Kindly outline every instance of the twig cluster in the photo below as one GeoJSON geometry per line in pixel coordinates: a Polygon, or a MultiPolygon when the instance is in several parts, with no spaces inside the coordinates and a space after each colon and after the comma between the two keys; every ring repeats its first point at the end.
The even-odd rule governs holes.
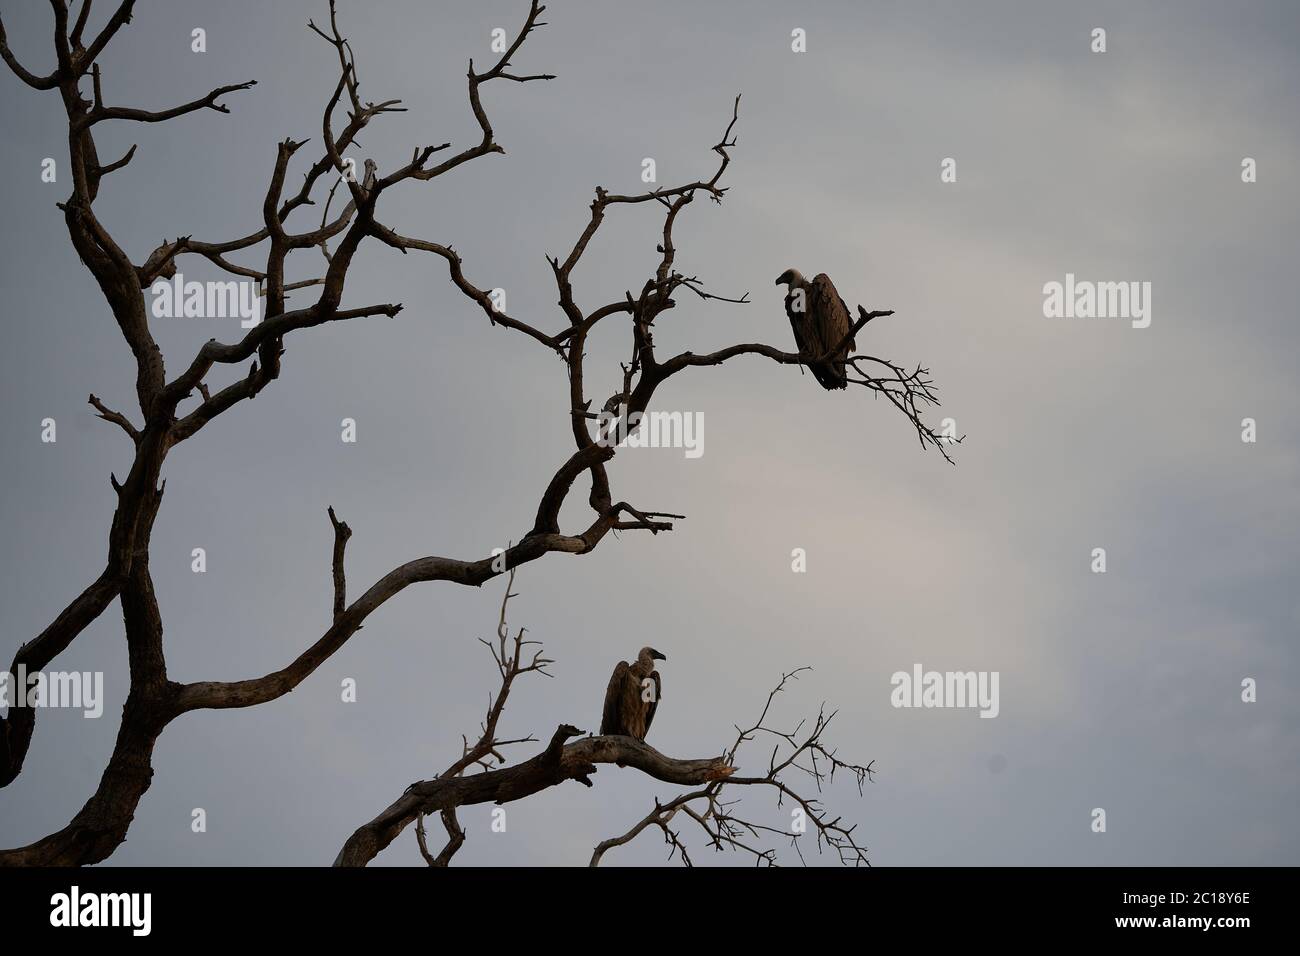
{"type": "MultiPolygon", "coordinates": [[[[497,738],[497,728],[513,683],[521,675],[531,673],[551,676],[546,667],[554,661],[543,656],[540,642],[525,639],[526,628],[521,627],[511,638],[506,617],[509,599],[518,595],[512,593],[516,572],[511,569],[501,605],[495,640],[479,639],[490,651],[499,674],[500,684],[489,700],[486,714],[480,726],[478,739],[472,745],[467,736],[462,736],[462,755],[437,776],[447,777],[459,776],[475,764],[486,771],[505,764],[506,760],[501,751],[503,747],[537,741],[533,735],[509,739],[497,738]],[[526,647],[538,647],[527,657],[526,647]]],[[[421,854],[429,865],[446,866],[465,840],[465,833],[459,824],[454,807],[441,809],[441,818],[448,835],[448,843],[436,858],[429,854],[423,826],[424,812],[418,813],[416,832],[421,854]]]]}
{"type": "Polygon", "coordinates": [[[761,776],[726,776],[664,802],[656,799],[652,810],[623,834],[603,841],[594,848],[589,866],[598,866],[608,850],[629,843],[647,829],[658,828],[669,848],[668,860],[675,857],[688,866],[693,865],[685,840],[671,824],[679,814],[699,825],[707,836],[707,846],[717,851],[731,850],[753,857],[756,865],[777,866],[777,850],[764,841],[784,838],[805,863],[800,833],[794,829],[779,829],[739,815],[740,798],[726,799],[733,787],[766,787],[775,790],[778,809],[792,802],[803,810],[803,819],[812,825],[817,852],[834,851],[840,864],[869,865],[866,849],[854,837],[855,826],[845,826],[840,816],[832,817],[819,800],[824,786],[833,781],[837,771],[854,777],[860,794],[874,772],[872,764],[860,765],[846,762],[825,746],[821,737],[835,715],[820,710],[812,728],[805,730],[806,721],[801,721],[791,731],[782,731],[766,723],[774,700],[790,681],[809,668],[802,667],[785,674],[771,692],[757,721],[747,728],[737,727],[737,738],[723,756],[727,764],[734,767],[741,745],[766,735],[777,739],[769,758],[767,772],[761,776]],[[816,789],[817,797],[804,796],[783,776],[792,770],[804,775],[816,789]]]}

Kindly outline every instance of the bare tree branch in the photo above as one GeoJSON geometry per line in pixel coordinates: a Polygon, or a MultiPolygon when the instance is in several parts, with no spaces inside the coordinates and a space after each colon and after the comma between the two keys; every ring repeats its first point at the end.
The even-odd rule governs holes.
{"type": "Polygon", "coordinates": [[[346,545],[352,534],[351,528],[344,522],[337,519],[332,505],[327,511],[335,534],[332,559],[333,584],[334,588],[333,619],[337,622],[344,612],[346,605],[346,584],[344,562],[346,545]]]}
{"type": "Polygon", "coordinates": [[[670,847],[669,860],[676,854],[686,866],[693,865],[680,834],[667,826],[679,813],[698,824],[707,836],[707,845],[717,851],[732,850],[752,856],[758,865],[777,865],[776,851],[763,843],[765,836],[786,839],[804,862],[800,828],[784,830],[741,817],[735,808],[739,801],[721,799],[729,787],[767,787],[776,791],[778,808],[788,799],[801,809],[800,826],[812,823],[817,851],[833,850],[841,864],[869,865],[866,850],[854,839],[855,826],[845,826],[839,816],[831,817],[819,802],[823,787],[833,781],[836,772],[847,773],[856,780],[859,795],[874,772],[872,765],[855,765],[842,760],[822,743],[822,736],[834,715],[820,711],[811,730],[802,736],[804,721],[790,731],[781,731],[766,723],[774,700],[801,673],[811,668],[803,667],[784,674],[767,699],[758,720],[746,729],[737,728],[737,737],[722,759],[734,766],[741,745],[765,735],[779,739],[769,758],[768,772],[762,777],[728,776],[708,783],[704,788],[684,793],[663,804],[656,799],[654,808],[622,835],[600,842],[594,850],[589,865],[598,866],[607,850],[628,844],[649,827],[659,827],[670,847]],[[820,796],[806,797],[782,777],[790,769],[804,774],[820,796]],[[782,744],[789,749],[781,754],[782,744]]]}
{"type": "Polygon", "coordinates": [[[78,16],[69,38],[70,46],[74,52],[82,48],[82,38],[93,4],[93,0],[82,0],[78,16]]]}
{"type": "Polygon", "coordinates": [[[334,865],[351,866],[367,864],[421,813],[482,803],[509,803],[569,780],[576,780],[590,787],[598,765],[612,763],[633,768],[664,782],[691,785],[723,778],[734,771],[722,758],[684,760],[667,757],[643,742],[626,736],[589,736],[568,744],[564,743],[583,732],[570,725],[560,725],[544,752],[522,763],[466,776],[442,777],[414,784],[395,802],[353,834],[343,846],[334,865]]]}
{"type": "MultiPolygon", "coordinates": [[[[442,772],[439,777],[459,776],[472,766],[478,766],[485,770],[493,770],[493,759],[498,767],[506,762],[500,750],[506,746],[537,741],[532,735],[511,739],[497,737],[497,728],[514,681],[520,675],[533,672],[550,677],[547,666],[554,662],[542,656],[540,649],[526,659],[524,647],[541,645],[524,639],[525,629],[521,627],[512,640],[507,623],[507,610],[515,579],[515,568],[509,574],[500,609],[495,641],[479,640],[489,649],[501,680],[499,687],[492,696],[476,742],[472,744],[464,737],[461,756],[442,772]]],[[[423,812],[418,813],[416,831],[417,843],[422,856],[430,866],[445,867],[464,842],[466,833],[460,826],[453,806],[441,810],[441,817],[448,836],[448,843],[436,858],[429,853],[423,828],[423,812]]]]}
{"type": "Polygon", "coordinates": [[[140,439],[140,432],[124,415],[108,408],[92,393],[87,401],[98,411],[97,417],[120,426],[133,441],[138,443],[140,439]]]}
{"type": "Polygon", "coordinates": [[[435,858],[428,849],[424,827],[424,813],[417,814],[416,829],[417,843],[422,857],[429,866],[443,868],[448,866],[451,859],[464,843],[466,838],[466,833],[460,825],[454,809],[449,808],[441,811],[440,816],[448,835],[448,842],[435,858]]]}
{"type": "Polygon", "coordinates": [[[10,49],[2,19],[0,19],[0,57],[17,77],[28,86],[38,90],[47,90],[55,88],[58,84],[60,77],[60,71],[56,70],[44,76],[39,76],[31,72],[20,63],[10,49]]]}
{"type": "Polygon", "coordinates": [[[74,132],[107,120],[127,120],[145,123],[159,123],[208,108],[221,113],[229,114],[229,108],[216,100],[229,93],[250,89],[257,84],[253,81],[220,87],[193,101],[160,111],[150,111],[134,108],[104,106],[100,98],[100,76],[98,64],[92,69],[95,83],[96,102],[93,108],[82,116],[74,126],[74,132]]]}

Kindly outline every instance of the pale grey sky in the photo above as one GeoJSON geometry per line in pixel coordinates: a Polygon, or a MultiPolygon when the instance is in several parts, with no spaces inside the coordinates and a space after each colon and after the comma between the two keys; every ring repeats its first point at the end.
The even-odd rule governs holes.
{"type": "MultiPolygon", "coordinates": [[[[609,669],[647,643],[665,651],[664,698],[649,742],[678,757],[710,756],[755,714],[783,669],[813,666],[779,703],[783,722],[838,706],[828,740],[880,772],[863,797],[837,783],[826,800],[858,826],[874,864],[1294,864],[1300,861],[1298,734],[1300,514],[1294,272],[1300,249],[1298,10],[1291,3],[555,3],[515,65],[560,76],[548,84],[489,86],[484,100],[505,152],[390,198],[380,215],[401,231],[456,245],[474,282],[507,289],[511,311],[549,329],[562,324],[544,255],[567,250],[586,220],[593,186],[637,190],[642,158],[655,157],[661,183],[710,175],[734,94],[744,92],[726,202],[692,204],[677,227],[678,266],[749,306],[684,301],[658,323],[661,351],[792,340],[774,277],[788,266],[830,274],[849,303],[897,311],[858,340],[865,351],[929,367],[965,440],[952,467],[921,449],[905,420],[859,391],[827,394],[795,370],[755,358],[672,379],[657,407],[705,415],[706,454],[626,449],[611,465],[616,497],[689,517],[670,535],[625,534],[584,558],[554,556],[521,569],[511,615],[556,657],[555,678],[521,681],[502,730],[545,738],[562,721],[594,730],[609,669]],[[891,708],[889,676],[918,662],[928,669],[1000,671],[1001,714],[891,708]],[[1065,276],[1152,282],[1152,324],[1043,318],[1042,285],[1065,276]],[[1240,702],[1242,678],[1259,679],[1258,703],[1240,702]],[[1107,548],[1108,573],[1090,573],[1092,548],[1107,548]],[[1240,182],[1242,157],[1258,160],[1259,182],[1240,182]],[[939,183],[942,158],[957,159],[958,182],[939,183]],[[1107,809],[1108,833],[1090,832],[1092,807],[1107,809]],[[1258,419],[1258,443],[1241,443],[1242,418],[1258,419]],[[808,53],[789,51],[792,28],[807,29],[808,53]],[[1108,53],[1088,51],[1095,26],[1107,29],[1108,53]],[[790,572],[794,547],[808,550],[808,573],[790,572]]],[[[348,575],[354,595],[391,567],[422,554],[477,557],[528,530],[539,493],[569,446],[564,369],[532,341],[488,325],[435,261],[369,247],[355,265],[346,304],[404,301],[402,316],[322,327],[289,339],[281,379],[171,454],[152,558],[174,678],[239,679],[282,667],[328,625],[330,504],[352,525],[348,575]],[[358,420],[358,443],[339,442],[341,418],[358,420]],[[191,548],[207,549],[208,573],[190,573],[191,548]]],[[[477,638],[491,634],[502,584],[478,590],[426,584],[404,591],[293,695],[254,710],[191,714],[168,727],[119,864],[325,864],[353,829],[459,753],[460,735],[476,729],[496,672],[477,638]],[[208,833],[190,832],[192,808],[207,810],[208,833]],[[344,677],[357,679],[358,703],[339,701],[344,677]]],[[[113,498],[107,475],[128,462],[129,443],[83,404],[89,391],[124,409],[133,401],[131,358],[53,208],[68,186],[39,182],[40,159],[67,160],[59,103],[4,74],[0,283],[8,348],[0,352],[4,657],[38,632],[100,570],[113,498]],[[39,442],[42,418],[60,422],[56,445],[39,442]]],[[[96,209],[138,259],[168,236],[227,239],[254,229],[278,139],[319,137],[320,109],[338,77],[333,52],[305,26],[325,0],[154,3],[146,1],[103,59],[105,94],[118,103],[158,109],[249,78],[259,86],[227,98],[232,112],[103,131],[105,157],[140,143],[135,162],[106,181],[96,209]],[[190,52],[192,28],[207,29],[208,53],[190,52]]],[[[340,2],[367,99],[403,98],[411,111],[374,122],[358,153],[391,170],[414,146],[475,137],[463,84],[467,58],[486,59],[491,28],[516,29],[526,3],[340,2]]],[[[93,790],[111,747],[127,675],[120,614],[110,608],[55,665],[107,673],[105,717],[41,712],[23,776],[0,794],[0,845],[20,845],[63,826],[93,790]]],[[[584,864],[597,841],[624,830],[674,788],[609,766],[591,791],[572,783],[509,807],[507,833],[491,833],[489,807],[467,808],[461,864],[584,864]]],[[[650,208],[615,211],[574,278],[583,303],[638,289],[654,265],[657,219],[650,208]]],[[[155,331],[174,369],[209,337],[237,338],[238,320],[158,320],[155,331]]],[[[48,9],[28,3],[4,14],[11,45],[33,69],[50,64],[48,9]]],[[[626,336],[610,327],[589,348],[611,392],[626,336]]],[[[666,847],[649,832],[606,862],[658,863],[666,847]]],[[[378,863],[418,863],[409,832],[378,863]]],[[[779,825],[786,816],[753,792],[754,815],[779,825]]],[[[688,829],[699,862],[747,862],[709,854],[688,829]]],[[[585,484],[565,515],[583,521],[585,484]]],[[[186,275],[218,277],[191,258],[186,275]]]]}

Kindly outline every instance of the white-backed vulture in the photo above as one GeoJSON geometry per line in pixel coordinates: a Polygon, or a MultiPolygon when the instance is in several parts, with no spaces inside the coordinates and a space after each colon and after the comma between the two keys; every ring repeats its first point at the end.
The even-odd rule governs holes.
{"type": "Polygon", "coordinates": [[[665,655],[650,647],[642,647],[633,663],[622,661],[615,666],[606,691],[600,731],[600,735],[619,734],[644,740],[653,720],[661,695],[661,678],[654,665],[655,660],[666,660],[665,655]]]}
{"type": "MultiPolygon", "coordinates": [[[[785,270],[776,281],[776,285],[787,284],[785,306],[799,351],[803,355],[817,359],[844,341],[853,329],[850,312],[826,274],[819,274],[810,282],[795,268],[785,270]]],[[[810,370],[819,383],[828,390],[843,389],[847,384],[845,364],[849,353],[856,350],[856,342],[850,338],[840,350],[825,361],[807,363],[810,370]]]]}

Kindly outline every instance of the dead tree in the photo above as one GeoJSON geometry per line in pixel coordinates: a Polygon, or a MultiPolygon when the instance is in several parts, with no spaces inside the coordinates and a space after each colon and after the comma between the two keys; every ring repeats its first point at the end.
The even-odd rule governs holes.
{"type": "MultiPolygon", "coordinates": [[[[723,299],[675,268],[674,227],[684,209],[699,196],[722,201],[740,98],[714,151],[720,160],[710,178],[627,196],[597,187],[588,221],[565,257],[549,257],[563,319],[555,332],[495,308],[489,294],[467,277],[465,263],[450,244],[399,235],[378,218],[380,199],[393,190],[445,177],[470,162],[502,151],[480,96],[492,81],[526,83],[553,78],[550,74],[517,74],[511,65],[545,9],[533,0],[521,29],[499,61],[482,72],[470,62],[467,78],[469,105],[481,131],[479,140],[451,153],[451,143],[415,148],[408,163],[383,174],[368,161],[361,177],[342,156],[373,119],[402,109],[400,100],[363,101],[351,48],[340,31],[332,0],[327,24],[309,24],[338,58],[339,78],[323,109],[320,150],[295,192],[286,183],[307,139],[285,138],[276,148],[257,224],[240,237],[214,242],[183,234],[137,259],[119,244],[94,207],[105,178],[134,160],[136,148],[109,162],[101,161],[94,136],[105,122],[158,123],[205,110],[228,113],[224,98],[253,87],[253,80],[221,87],[189,102],[155,111],[114,105],[97,61],[132,18],[135,0],[120,0],[98,32],[90,30],[91,0],[83,0],[73,18],[68,0],[51,0],[55,66],[47,73],[32,72],[12,52],[0,23],[0,59],[32,90],[57,92],[67,117],[72,193],[59,205],[73,248],[93,276],[135,362],[136,409],[129,415],[88,398],[99,417],[117,426],[134,446],[133,462],[123,478],[109,477],[117,497],[103,570],[38,635],[18,648],[10,668],[45,669],[116,600],[122,609],[131,683],[114,748],[97,788],[67,826],[24,847],[0,851],[0,864],[77,865],[103,861],[124,840],[139,801],[150,785],[154,742],[171,721],[190,711],[256,706],[287,694],[348,642],[375,609],[414,583],[436,581],[477,586],[512,568],[552,553],[587,554],[612,530],[668,531],[681,516],[634,506],[613,496],[607,467],[617,448],[592,432],[584,365],[585,341],[599,322],[616,319],[627,324],[631,347],[619,391],[602,406],[626,419],[644,414],[662,383],[688,368],[716,366],[742,355],[757,355],[785,365],[806,365],[811,358],[763,344],[738,344],[706,355],[687,352],[661,358],[654,349],[654,324],[684,290],[707,299],[723,299]],[[239,681],[181,683],[168,678],[163,623],[150,570],[150,535],[164,495],[163,465],[173,449],[198,435],[208,423],[256,397],[279,377],[286,339],[326,323],[400,314],[398,302],[343,307],[348,270],[363,242],[444,259],[451,282],[482,311],[488,325],[519,334],[562,358],[570,385],[568,409],[574,446],[545,482],[531,523],[501,558],[425,556],[397,565],[348,604],[342,560],[350,530],[335,515],[333,622],[300,655],[274,672],[239,681]],[[265,293],[264,319],[236,342],[207,342],[171,375],[149,325],[145,294],[156,279],[172,277],[182,256],[199,256],[233,276],[261,283],[265,293]],[[578,305],[572,282],[576,269],[607,214],[623,206],[657,204],[664,215],[658,259],[641,289],[593,309],[578,305]],[[562,531],[558,516],[576,481],[586,475],[592,519],[582,530],[562,531]],[[299,282],[286,282],[286,262],[292,252],[324,252],[324,275],[299,282]],[[337,212],[303,224],[304,209],[330,190],[347,200],[337,212]],[[290,292],[312,288],[316,301],[291,309],[290,292]],[[256,254],[257,267],[238,261],[256,254]]],[[[892,401],[915,427],[921,442],[946,454],[942,440],[922,422],[920,410],[935,400],[927,372],[859,355],[854,382],[892,401]]],[[[596,738],[563,747],[564,727],[544,754],[525,764],[496,771],[507,788],[534,773],[554,774],[611,758],[617,746],[596,738]]],[[[0,787],[19,776],[32,739],[36,714],[28,707],[14,707],[0,723],[0,787]]],[[[620,752],[616,759],[683,784],[704,783],[716,762],[703,761],[686,774],[646,747],[644,752],[620,752]]],[[[481,775],[455,778],[465,789],[488,785],[481,775]]],[[[875,314],[859,308],[858,330],[875,314]]]]}

